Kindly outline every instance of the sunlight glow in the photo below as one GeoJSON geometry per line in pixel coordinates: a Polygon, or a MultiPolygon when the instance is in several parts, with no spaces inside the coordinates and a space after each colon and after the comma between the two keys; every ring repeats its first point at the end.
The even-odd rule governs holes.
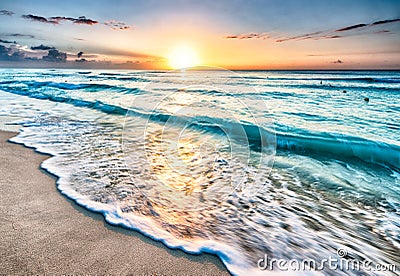
{"type": "Polygon", "coordinates": [[[173,69],[180,69],[189,67],[193,67],[199,65],[199,59],[196,52],[192,49],[188,47],[183,46],[178,48],[177,48],[168,56],[169,64],[173,69]]]}

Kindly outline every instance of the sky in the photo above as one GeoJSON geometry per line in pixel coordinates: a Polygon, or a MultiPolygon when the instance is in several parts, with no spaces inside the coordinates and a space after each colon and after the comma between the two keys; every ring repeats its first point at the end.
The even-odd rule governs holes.
{"type": "Polygon", "coordinates": [[[0,0],[0,67],[122,68],[127,69],[169,69],[182,65],[195,65],[214,66],[232,69],[400,69],[400,0],[355,0],[351,1],[333,0],[262,0],[205,0],[199,1],[181,0],[159,1],[153,0],[142,1],[134,0],[93,1],[79,0],[60,1],[48,0],[0,0]]]}

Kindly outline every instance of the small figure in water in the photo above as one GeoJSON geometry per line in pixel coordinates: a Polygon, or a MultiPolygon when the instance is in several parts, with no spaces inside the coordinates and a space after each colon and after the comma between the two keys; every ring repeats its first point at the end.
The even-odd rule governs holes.
{"type": "Polygon", "coordinates": [[[365,102],[369,102],[369,98],[367,97],[365,97],[364,100],[365,102]]]}

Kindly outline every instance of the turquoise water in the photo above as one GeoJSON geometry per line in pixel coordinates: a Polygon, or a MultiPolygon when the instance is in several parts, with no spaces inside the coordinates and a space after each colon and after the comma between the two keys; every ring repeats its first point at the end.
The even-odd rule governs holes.
{"type": "Polygon", "coordinates": [[[2,69],[0,73],[0,119],[21,126],[21,133],[12,140],[54,155],[41,166],[59,177],[57,185],[62,193],[88,209],[103,213],[107,221],[137,230],[171,247],[194,253],[207,252],[217,254],[232,274],[265,273],[257,268],[257,261],[266,254],[272,258],[297,259],[313,258],[318,259],[334,256],[339,248],[346,248],[353,258],[361,260],[368,259],[375,263],[399,263],[400,227],[400,73],[380,71],[247,71],[230,72],[224,70],[167,72],[161,71],[134,71],[18,70],[2,69]]]}

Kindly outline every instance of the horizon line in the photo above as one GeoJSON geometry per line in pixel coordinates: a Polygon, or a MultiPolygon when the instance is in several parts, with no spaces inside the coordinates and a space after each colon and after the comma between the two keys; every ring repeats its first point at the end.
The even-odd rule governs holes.
{"type": "Polygon", "coordinates": [[[148,69],[138,68],[105,68],[107,67],[101,68],[90,68],[68,67],[26,67],[22,66],[18,67],[0,66],[0,70],[8,69],[12,69],[41,70],[41,69],[46,70],[82,70],[86,71],[93,70],[121,70],[144,71],[181,71],[187,69],[191,71],[218,71],[222,70],[237,71],[400,71],[400,67],[396,69],[392,68],[370,68],[366,69],[359,68],[349,69],[350,68],[343,69],[334,68],[336,69],[325,68],[323,69],[314,68],[312,69],[308,68],[284,69],[286,68],[278,69],[259,68],[255,69],[248,68],[238,69],[233,69],[221,67],[214,67],[217,69],[198,69],[184,68],[180,69],[156,68],[152,69],[146,68],[148,69]]]}

